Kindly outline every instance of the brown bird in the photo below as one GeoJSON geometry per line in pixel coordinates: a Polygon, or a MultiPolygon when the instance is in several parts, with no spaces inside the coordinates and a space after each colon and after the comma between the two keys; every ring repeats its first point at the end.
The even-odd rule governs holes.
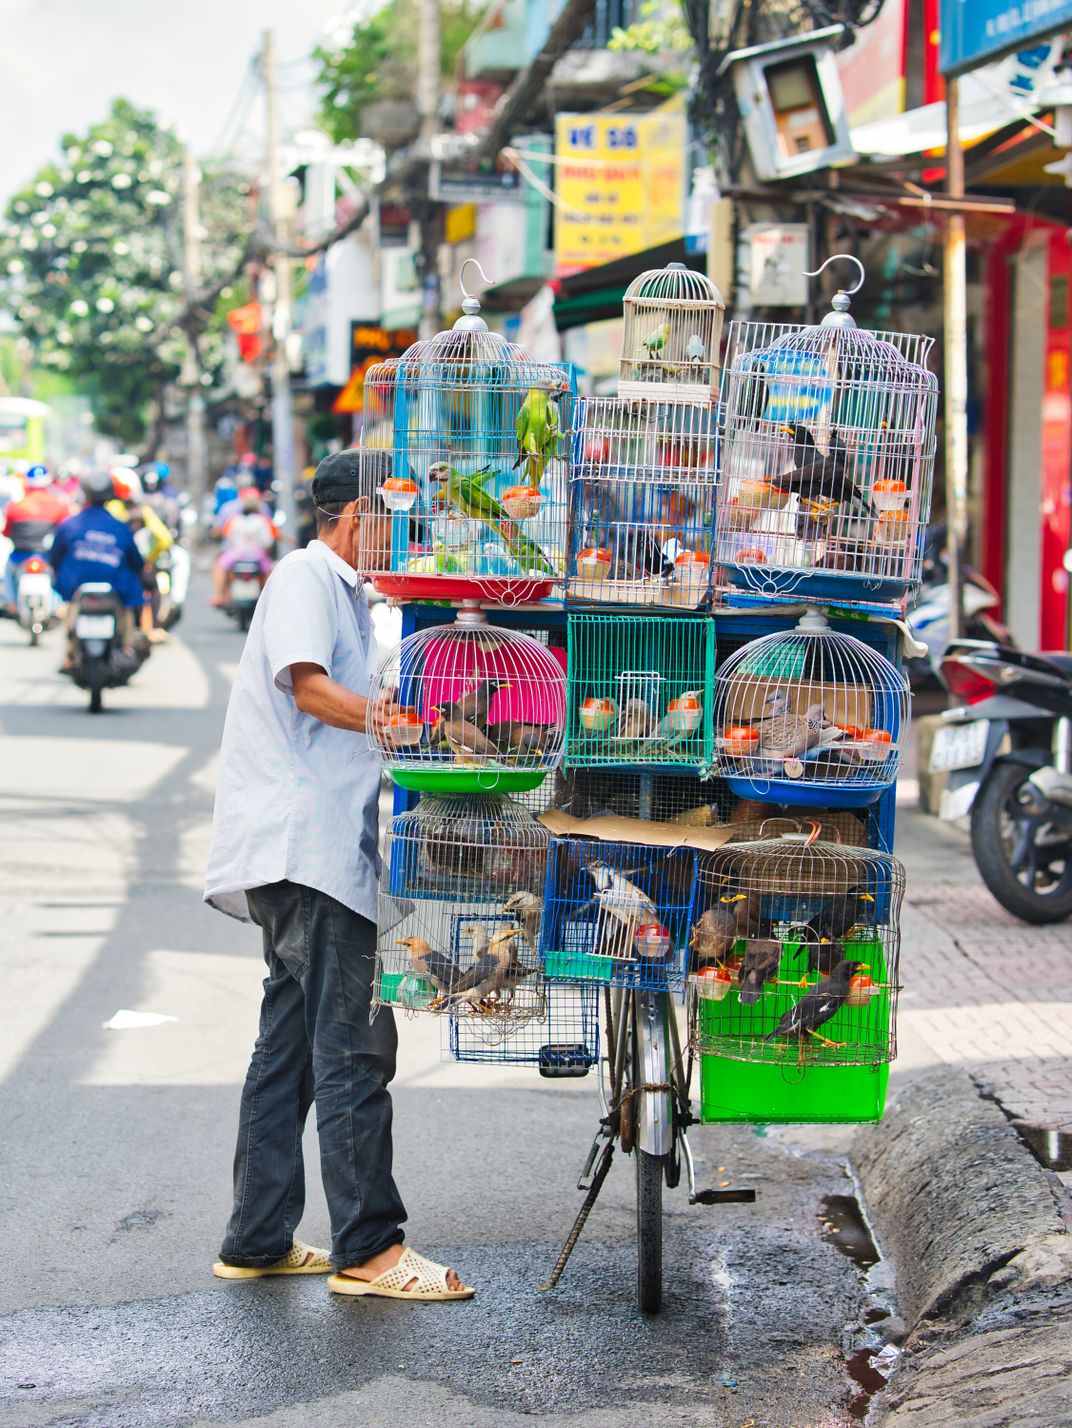
{"type": "Polygon", "coordinates": [[[543,908],[542,899],[529,890],[521,889],[510,894],[503,905],[505,911],[512,913],[516,916],[526,939],[534,952],[537,948],[543,908]]]}
{"type": "Polygon", "coordinates": [[[417,935],[397,940],[396,945],[407,949],[413,971],[429,980],[440,994],[451,994],[461,973],[457,965],[449,955],[435,949],[424,939],[417,935]]]}
{"type": "Polygon", "coordinates": [[[439,707],[437,720],[432,730],[432,736],[446,742],[458,763],[478,766],[497,753],[496,747],[478,727],[463,716],[456,702],[439,707]]]}
{"type": "Polygon", "coordinates": [[[737,982],[740,989],[740,1005],[749,1007],[759,1001],[764,985],[777,976],[781,957],[781,946],[779,942],[766,938],[753,940],[749,945],[737,974],[737,982]]]}
{"type": "Polygon", "coordinates": [[[466,1001],[477,1010],[490,996],[512,988],[525,973],[517,970],[517,941],[519,934],[518,928],[501,928],[491,938],[486,948],[456,982],[453,988],[455,1006],[460,999],[466,1001]]]}
{"type": "Polygon", "coordinates": [[[487,728],[491,704],[496,694],[511,687],[507,680],[494,678],[488,678],[468,689],[455,701],[454,705],[462,719],[474,724],[482,730],[487,728]]]}
{"type": "Polygon", "coordinates": [[[724,898],[706,910],[693,927],[690,939],[690,946],[695,954],[696,965],[701,966],[722,962],[732,949],[738,937],[735,906],[724,898]]]}
{"type": "Polygon", "coordinates": [[[501,721],[488,726],[487,731],[489,737],[501,753],[511,749],[523,754],[542,754],[548,732],[548,726],[529,724],[519,721],[501,721]]]}

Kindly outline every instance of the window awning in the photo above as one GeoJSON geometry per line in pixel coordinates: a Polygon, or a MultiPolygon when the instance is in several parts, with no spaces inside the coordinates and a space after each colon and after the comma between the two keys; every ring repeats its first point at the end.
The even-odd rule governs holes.
{"type": "Polygon", "coordinates": [[[554,281],[555,298],[553,312],[556,327],[560,333],[579,326],[620,317],[625,292],[631,282],[647,270],[665,267],[670,263],[679,262],[697,271],[706,272],[706,254],[687,251],[684,238],[680,238],[594,268],[586,269],[554,281]]]}

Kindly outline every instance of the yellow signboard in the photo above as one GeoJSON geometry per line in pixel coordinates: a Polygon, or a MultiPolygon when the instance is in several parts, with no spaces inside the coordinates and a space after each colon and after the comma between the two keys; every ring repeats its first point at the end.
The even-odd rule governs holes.
{"type": "Polygon", "coordinates": [[[684,225],[685,177],[687,126],[679,104],[641,115],[617,113],[560,114],[556,121],[555,165],[556,175],[555,257],[558,275],[607,263],[681,236],[684,225]]]}

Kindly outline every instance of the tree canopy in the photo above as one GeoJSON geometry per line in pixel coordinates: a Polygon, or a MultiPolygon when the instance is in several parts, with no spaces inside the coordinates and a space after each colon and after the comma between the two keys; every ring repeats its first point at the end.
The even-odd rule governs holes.
{"type": "MultiPolygon", "coordinates": [[[[35,363],[68,375],[92,400],[99,429],[128,445],[141,441],[154,406],[158,412],[166,386],[179,376],[185,342],[178,323],[183,314],[182,147],[174,132],[149,112],[117,98],[108,116],[82,136],[67,133],[61,141],[62,160],[46,164],[9,202],[0,229],[0,300],[33,346],[35,363]]],[[[201,195],[203,275],[206,287],[235,264],[243,234],[248,228],[246,186],[234,173],[205,172],[201,195]]],[[[198,337],[203,369],[211,382],[223,359],[221,311],[202,314],[204,332],[198,337]]]]}

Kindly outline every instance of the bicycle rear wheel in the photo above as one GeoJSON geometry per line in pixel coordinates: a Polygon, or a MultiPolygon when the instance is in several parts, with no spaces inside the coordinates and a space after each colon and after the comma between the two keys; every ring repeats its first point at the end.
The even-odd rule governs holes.
{"type": "Polygon", "coordinates": [[[664,1157],[653,1155],[637,1147],[634,1151],[636,1166],[637,1212],[637,1249],[638,1257],[637,1292],[638,1306],[643,1314],[657,1314],[662,1308],[663,1227],[663,1189],[665,1172],[664,1157]]]}

